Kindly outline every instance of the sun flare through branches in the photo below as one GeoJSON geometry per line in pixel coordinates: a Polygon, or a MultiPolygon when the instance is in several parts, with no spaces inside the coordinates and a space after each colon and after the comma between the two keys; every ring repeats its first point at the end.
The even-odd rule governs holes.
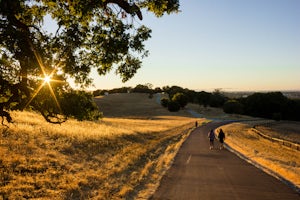
{"type": "Polygon", "coordinates": [[[35,91],[33,95],[27,103],[25,107],[26,108],[38,94],[45,85],[47,85],[51,95],[55,102],[57,107],[62,114],[62,110],[58,100],[53,89],[51,85],[51,82],[62,82],[60,83],[64,82],[60,80],[56,80],[52,78],[55,73],[57,70],[55,67],[52,72],[49,74],[46,73],[45,67],[39,54],[35,50],[32,44],[31,44],[32,46],[31,46],[40,68],[42,72],[42,76],[35,78],[37,80],[41,80],[42,82],[39,86],[35,91]]]}
{"type": "Polygon", "coordinates": [[[51,76],[47,75],[42,79],[44,79],[44,83],[45,83],[49,84],[51,80],[51,76]]]}

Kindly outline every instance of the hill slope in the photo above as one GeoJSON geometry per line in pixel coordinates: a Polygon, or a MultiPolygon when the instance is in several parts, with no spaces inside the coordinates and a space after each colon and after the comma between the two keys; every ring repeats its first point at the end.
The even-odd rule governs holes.
{"type": "MultiPolygon", "coordinates": [[[[98,100],[105,113],[113,118],[105,118],[97,122],[77,121],[71,119],[61,125],[48,124],[39,114],[27,112],[12,112],[14,123],[10,127],[0,126],[0,199],[90,199],[126,199],[147,198],[150,192],[154,190],[160,178],[170,164],[181,144],[189,134],[195,122],[194,118],[174,116],[179,113],[170,113],[155,102],[155,99],[149,99],[145,94],[121,95],[115,94],[98,100]],[[127,117],[135,119],[116,118],[118,117],[127,117]]],[[[184,110],[179,112],[183,116],[187,115],[184,110]]]]}
{"type": "Polygon", "coordinates": [[[135,118],[152,118],[156,116],[181,116],[190,117],[190,114],[184,110],[180,110],[179,112],[170,112],[159,104],[160,100],[155,94],[153,98],[148,98],[149,94],[139,93],[119,93],[115,94],[111,94],[107,96],[100,96],[95,98],[95,101],[104,115],[104,117],[112,117],[135,118]]]}

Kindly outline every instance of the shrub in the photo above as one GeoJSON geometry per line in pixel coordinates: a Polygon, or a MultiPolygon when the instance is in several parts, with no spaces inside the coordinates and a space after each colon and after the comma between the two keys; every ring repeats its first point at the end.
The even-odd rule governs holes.
{"type": "Polygon", "coordinates": [[[201,91],[203,92],[199,92],[197,95],[198,102],[199,104],[205,106],[203,107],[207,107],[209,105],[210,97],[212,94],[207,92],[201,91]]]}
{"type": "Polygon", "coordinates": [[[234,114],[232,113],[238,114],[242,114],[243,112],[243,105],[239,102],[235,100],[228,100],[225,104],[224,103],[223,110],[225,113],[234,114]]]}
{"type": "Polygon", "coordinates": [[[162,106],[167,108],[169,103],[169,99],[165,98],[162,98],[161,100],[161,104],[162,106]]]}
{"type": "Polygon", "coordinates": [[[210,95],[209,104],[211,107],[222,107],[224,104],[228,99],[228,98],[224,96],[221,92],[217,90],[218,91],[216,91],[212,93],[214,94],[210,95]]]}
{"type": "Polygon", "coordinates": [[[176,102],[181,106],[179,107],[183,108],[187,105],[188,101],[188,99],[186,95],[182,93],[177,93],[172,97],[172,101],[176,102]]]}
{"type": "Polygon", "coordinates": [[[63,96],[61,102],[61,106],[63,111],[65,115],[69,117],[73,117],[78,120],[97,120],[102,117],[102,113],[100,112],[98,107],[94,101],[93,100],[93,95],[83,91],[71,91],[73,92],[63,94],[63,96]]]}
{"type": "Polygon", "coordinates": [[[287,111],[288,99],[280,92],[270,92],[268,93],[255,93],[247,97],[245,101],[245,108],[246,114],[248,114],[255,117],[261,117],[268,118],[272,119],[274,113],[283,113],[286,109],[287,111]]]}
{"type": "Polygon", "coordinates": [[[168,110],[171,112],[176,112],[180,110],[180,104],[176,101],[169,101],[168,106],[168,110]]]}
{"type": "Polygon", "coordinates": [[[279,121],[283,118],[282,117],[281,113],[273,113],[272,118],[274,120],[279,121]]]}

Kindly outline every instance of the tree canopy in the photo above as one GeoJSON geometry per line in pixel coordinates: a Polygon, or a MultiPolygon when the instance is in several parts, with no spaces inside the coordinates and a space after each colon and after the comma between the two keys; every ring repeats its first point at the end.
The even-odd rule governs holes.
{"type": "MultiPolygon", "coordinates": [[[[93,68],[97,70],[100,75],[104,75],[114,69],[124,82],[132,78],[140,67],[142,58],[148,55],[148,51],[145,49],[144,42],[151,37],[151,30],[137,21],[143,19],[142,10],[153,12],[158,18],[166,13],[178,12],[180,0],[57,0],[0,0],[0,116],[10,122],[12,120],[9,111],[18,109],[22,110],[27,108],[39,111],[49,122],[60,123],[66,120],[68,116],[79,116],[75,113],[65,112],[61,106],[61,101],[65,101],[66,97],[76,95],[67,82],[68,78],[73,78],[76,83],[83,87],[90,86],[93,81],[90,77],[90,73],[93,68]],[[48,31],[44,23],[45,17],[50,17],[57,23],[57,30],[53,33],[48,31]],[[67,93],[73,95],[65,95],[67,93]]],[[[76,94],[80,96],[87,96],[80,93],[76,94]]],[[[92,106],[93,113],[96,108],[92,106]]],[[[88,98],[77,98],[89,100],[88,98]]]]}
{"type": "Polygon", "coordinates": [[[188,103],[188,97],[183,93],[177,93],[172,97],[172,101],[174,101],[178,102],[181,108],[184,108],[188,103]]]}

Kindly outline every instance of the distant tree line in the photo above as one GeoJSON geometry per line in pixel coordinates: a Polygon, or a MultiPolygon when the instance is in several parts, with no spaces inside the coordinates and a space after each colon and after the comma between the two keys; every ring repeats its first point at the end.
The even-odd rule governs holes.
{"type": "Polygon", "coordinates": [[[139,84],[135,87],[128,87],[116,88],[109,90],[102,90],[98,89],[92,92],[94,97],[104,95],[107,93],[109,94],[120,93],[144,93],[153,94],[163,92],[159,87],[154,89],[152,89],[153,87],[153,85],[149,83],[145,84],[139,84]]]}
{"type": "Polygon", "coordinates": [[[235,99],[231,99],[224,104],[223,108],[226,113],[231,113],[242,114],[251,116],[255,117],[259,117],[277,120],[289,120],[300,121],[300,99],[290,99],[285,96],[280,92],[270,92],[266,93],[255,93],[247,97],[235,99]]]}
{"type": "Polygon", "coordinates": [[[153,85],[148,83],[144,85],[140,84],[135,87],[125,87],[108,90],[97,90],[93,92],[94,96],[104,95],[106,93],[112,94],[115,93],[148,93],[150,99],[156,93],[163,93],[167,94],[167,97],[161,99],[161,105],[165,107],[170,111],[175,112],[183,108],[189,103],[193,103],[201,105],[205,107],[209,106],[212,107],[223,108],[225,113],[234,114],[240,114],[277,120],[291,120],[300,121],[300,99],[290,99],[282,94],[281,92],[254,93],[246,97],[234,98],[229,98],[220,90],[216,90],[212,92],[207,92],[203,91],[199,92],[177,86],[165,86],[161,88],[157,87],[153,89],[153,85]]]}
{"type": "Polygon", "coordinates": [[[197,92],[193,90],[185,89],[178,86],[174,86],[170,87],[166,86],[162,88],[162,91],[166,93],[170,97],[166,99],[162,99],[162,104],[163,106],[168,108],[169,111],[177,111],[181,109],[179,108],[183,108],[189,103],[193,103],[197,104],[202,105],[205,107],[209,106],[212,107],[222,107],[224,104],[228,99],[220,90],[215,90],[215,91],[211,93],[203,91],[199,92],[197,92]]]}

